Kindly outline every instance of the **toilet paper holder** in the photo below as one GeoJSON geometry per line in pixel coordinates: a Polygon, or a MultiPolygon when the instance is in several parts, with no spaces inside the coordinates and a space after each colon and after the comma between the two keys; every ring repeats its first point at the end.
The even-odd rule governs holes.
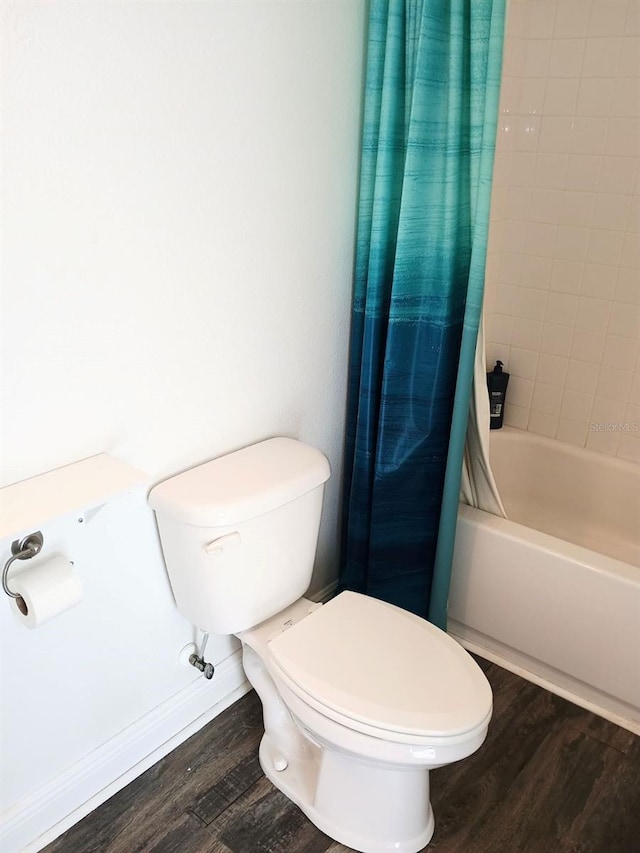
{"type": "Polygon", "coordinates": [[[8,572],[12,563],[17,560],[25,560],[30,559],[40,553],[42,549],[44,540],[43,535],[40,531],[32,533],[20,540],[14,540],[11,546],[12,555],[5,564],[2,574],[2,588],[5,593],[12,598],[16,599],[20,598],[20,595],[11,591],[8,586],[7,579],[8,572]]]}

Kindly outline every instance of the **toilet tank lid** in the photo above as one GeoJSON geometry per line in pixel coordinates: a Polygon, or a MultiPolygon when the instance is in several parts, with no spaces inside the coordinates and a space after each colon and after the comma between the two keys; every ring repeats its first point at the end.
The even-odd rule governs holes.
{"type": "Polygon", "coordinates": [[[302,496],[325,482],[331,474],[328,461],[322,452],[302,442],[287,437],[276,437],[258,443],[205,463],[161,482],[152,489],[149,495],[149,505],[159,514],[193,526],[212,527],[233,525],[260,516],[302,496]]]}

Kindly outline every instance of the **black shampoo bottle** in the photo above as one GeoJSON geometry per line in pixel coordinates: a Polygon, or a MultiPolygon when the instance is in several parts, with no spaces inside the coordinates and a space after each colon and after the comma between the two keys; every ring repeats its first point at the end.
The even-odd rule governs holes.
{"type": "Polygon", "coordinates": [[[509,374],[503,370],[503,363],[499,359],[492,371],[487,373],[487,385],[489,394],[490,414],[490,429],[498,429],[503,426],[504,408],[507,387],[509,379],[509,374]]]}

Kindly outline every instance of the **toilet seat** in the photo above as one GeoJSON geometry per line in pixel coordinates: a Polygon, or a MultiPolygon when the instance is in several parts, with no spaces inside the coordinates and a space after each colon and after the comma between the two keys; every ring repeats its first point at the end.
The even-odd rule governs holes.
{"type": "Polygon", "coordinates": [[[486,726],[493,710],[491,689],[482,671],[458,643],[426,621],[397,607],[357,593],[345,591],[286,630],[271,636],[268,641],[271,668],[288,689],[325,716],[355,731],[400,742],[434,742],[441,739],[463,739],[486,726]]]}

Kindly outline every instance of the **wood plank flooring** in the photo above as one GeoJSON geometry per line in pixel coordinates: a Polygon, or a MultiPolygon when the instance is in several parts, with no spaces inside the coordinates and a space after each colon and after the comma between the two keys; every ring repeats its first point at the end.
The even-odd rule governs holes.
{"type": "MultiPolygon", "coordinates": [[[[486,742],[474,756],[431,773],[431,790],[437,828],[427,849],[433,853],[640,853],[640,738],[488,662],[478,659],[494,690],[494,715],[486,742]]],[[[340,853],[348,853],[348,849],[325,836],[263,776],[256,756],[262,730],[260,703],[253,691],[47,847],[45,853],[340,853]]]]}

